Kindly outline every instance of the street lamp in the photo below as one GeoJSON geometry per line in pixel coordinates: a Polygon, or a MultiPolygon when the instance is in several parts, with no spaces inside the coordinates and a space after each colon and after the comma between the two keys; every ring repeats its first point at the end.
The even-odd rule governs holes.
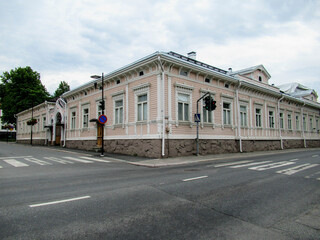
{"type": "MultiPolygon", "coordinates": [[[[104,74],[103,72],[101,76],[95,75],[91,76],[91,78],[96,79],[101,79],[102,81],[102,88],[101,86],[102,94],[102,99],[100,103],[101,103],[102,113],[103,116],[104,114],[105,105],[104,96],[104,74]]],[[[104,124],[102,124],[102,142],[101,155],[103,158],[104,154],[104,124]]]]}

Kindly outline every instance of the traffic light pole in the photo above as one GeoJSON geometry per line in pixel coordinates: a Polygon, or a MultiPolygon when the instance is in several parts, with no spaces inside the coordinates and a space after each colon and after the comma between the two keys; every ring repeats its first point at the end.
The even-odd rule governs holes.
{"type": "MultiPolygon", "coordinates": [[[[196,152],[197,150],[196,155],[199,156],[199,121],[197,121],[197,136],[196,141],[197,145],[196,150],[196,152]]],[[[207,92],[207,93],[197,100],[197,116],[199,113],[199,101],[200,101],[208,95],[211,97],[209,92],[207,92]]]]}
{"type": "MultiPolygon", "coordinates": [[[[105,104],[104,99],[104,73],[102,73],[102,107],[103,105],[102,110],[102,115],[104,115],[105,104]]],[[[104,154],[104,124],[101,126],[103,126],[102,131],[102,142],[101,155],[103,158],[104,154]]]]}

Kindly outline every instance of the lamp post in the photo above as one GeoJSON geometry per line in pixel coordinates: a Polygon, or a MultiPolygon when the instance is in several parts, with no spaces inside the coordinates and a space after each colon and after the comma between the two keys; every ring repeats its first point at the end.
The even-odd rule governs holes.
{"type": "MultiPolygon", "coordinates": [[[[101,76],[95,75],[91,76],[91,78],[96,79],[100,79],[101,77],[102,83],[102,88],[101,86],[102,94],[102,99],[100,103],[100,104],[102,111],[102,115],[104,115],[105,106],[104,95],[104,74],[103,72],[101,76]]],[[[102,140],[101,155],[103,158],[104,154],[104,124],[102,124],[102,140]]]]}

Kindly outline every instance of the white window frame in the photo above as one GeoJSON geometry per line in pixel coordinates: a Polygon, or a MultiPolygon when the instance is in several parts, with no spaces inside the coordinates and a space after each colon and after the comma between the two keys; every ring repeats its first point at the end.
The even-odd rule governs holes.
{"type": "Polygon", "coordinates": [[[177,105],[178,117],[178,121],[181,122],[191,122],[191,116],[190,111],[191,99],[189,94],[183,93],[178,93],[177,105]],[[189,99],[187,101],[179,100],[179,96],[185,96],[189,99]],[[180,111],[180,107],[178,107],[182,105],[181,114],[180,111]],[[180,114],[182,117],[182,119],[180,119],[180,114]],[[187,113],[186,110],[186,105],[187,107],[187,113]]]}
{"type": "Polygon", "coordinates": [[[240,109],[239,108],[240,114],[240,126],[243,127],[248,127],[248,106],[243,104],[240,104],[240,109]],[[245,108],[245,110],[244,112],[241,108],[245,108]]]}
{"type": "Polygon", "coordinates": [[[90,110],[89,106],[83,106],[82,109],[82,128],[89,128],[89,122],[90,110]],[[85,114],[85,110],[88,110],[87,114],[86,112],[85,114]],[[87,120],[87,122],[84,121],[87,120]]]}
{"type": "Polygon", "coordinates": [[[113,121],[115,125],[123,124],[125,119],[124,118],[124,112],[125,114],[124,108],[125,104],[124,99],[124,94],[113,97],[113,106],[114,117],[113,121]],[[117,102],[120,102],[118,101],[122,101],[122,106],[117,106],[117,102]],[[122,117],[120,120],[120,113],[122,110],[122,117]]]}
{"type": "Polygon", "coordinates": [[[194,88],[191,86],[190,86],[183,84],[176,83],[175,85],[176,91],[175,101],[176,117],[176,126],[180,125],[179,124],[179,122],[182,123],[190,123],[190,127],[193,120],[192,117],[192,92],[194,88]],[[189,95],[189,121],[180,121],[179,120],[178,103],[178,98],[179,94],[182,94],[189,95]]]}
{"type": "Polygon", "coordinates": [[[293,114],[289,113],[287,115],[287,126],[288,130],[292,130],[292,115],[293,114]]]}
{"type": "Polygon", "coordinates": [[[233,120],[232,121],[233,111],[232,113],[233,106],[232,102],[228,100],[223,100],[222,103],[222,125],[225,126],[232,126],[233,120]],[[224,105],[225,104],[229,104],[229,108],[225,108],[224,105]],[[225,117],[226,115],[226,119],[225,117]]]}
{"type": "Polygon", "coordinates": [[[310,117],[309,120],[309,124],[310,130],[308,131],[312,132],[313,130],[313,117],[310,117]]]}
{"type": "Polygon", "coordinates": [[[279,114],[279,119],[280,129],[284,129],[284,114],[285,113],[281,112],[279,114]]]}
{"type": "Polygon", "coordinates": [[[73,110],[69,113],[71,114],[70,119],[70,129],[72,130],[76,129],[76,123],[77,111],[75,110],[73,110]],[[74,117],[73,115],[74,113],[74,117]]]}
{"type": "Polygon", "coordinates": [[[275,129],[275,112],[274,110],[270,110],[269,108],[268,113],[268,127],[271,129],[275,129]],[[270,114],[271,113],[273,114],[270,114]]]}
{"type": "Polygon", "coordinates": [[[296,130],[300,130],[300,116],[298,115],[297,114],[295,119],[296,123],[296,130]]]}
{"type": "Polygon", "coordinates": [[[262,128],[262,116],[263,118],[262,114],[263,110],[262,112],[262,108],[256,107],[255,110],[255,127],[258,128],[262,128]],[[258,110],[261,112],[257,113],[257,111],[258,110]],[[257,124],[258,123],[260,124],[257,124]]]}
{"type": "MultiPolygon", "coordinates": [[[[150,89],[150,83],[147,83],[143,84],[133,87],[133,90],[135,94],[135,122],[143,123],[144,122],[149,122],[150,116],[150,95],[149,91],[150,93],[149,87],[150,89]],[[147,102],[146,100],[147,106],[147,119],[142,121],[138,121],[138,102],[139,96],[143,96],[141,95],[147,95],[147,102]]],[[[123,102],[125,102],[124,100],[123,102]]]]}
{"type": "Polygon", "coordinates": [[[304,131],[307,131],[307,122],[306,121],[307,117],[305,114],[302,118],[303,128],[304,131]]]}

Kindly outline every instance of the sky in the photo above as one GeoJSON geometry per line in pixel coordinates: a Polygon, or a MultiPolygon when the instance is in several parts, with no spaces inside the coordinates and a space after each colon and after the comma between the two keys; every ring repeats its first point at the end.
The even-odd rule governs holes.
{"type": "Polygon", "coordinates": [[[0,74],[15,68],[28,66],[40,73],[42,82],[51,94],[55,91],[61,81],[66,81],[73,89],[90,81],[90,75],[99,75],[103,72],[106,74],[157,51],[172,51],[185,55],[192,51],[197,52],[197,60],[226,70],[231,67],[234,71],[262,64],[271,75],[270,84],[280,85],[285,83],[298,82],[317,91],[320,97],[320,0],[314,0],[202,0],[55,0],[0,0],[0,74]]]}

